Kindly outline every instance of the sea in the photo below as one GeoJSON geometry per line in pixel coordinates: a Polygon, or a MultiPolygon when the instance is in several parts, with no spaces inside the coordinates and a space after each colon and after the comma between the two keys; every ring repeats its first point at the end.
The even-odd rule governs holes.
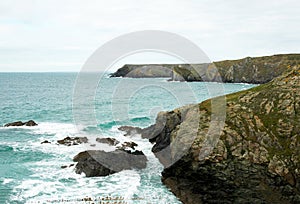
{"type": "Polygon", "coordinates": [[[171,82],[164,78],[110,78],[108,73],[102,73],[97,82],[95,90],[90,91],[88,86],[81,89],[82,85],[78,86],[78,73],[0,73],[0,174],[0,203],[113,203],[110,199],[129,204],[134,203],[182,203],[161,183],[161,174],[163,167],[151,152],[152,144],[138,135],[126,136],[117,128],[124,125],[146,127],[154,123],[157,113],[161,111],[168,111],[181,106],[200,102],[218,95],[236,92],[254,87],[254,84],[202,82],[171,82]],[[84,174],[76,174],[73,157],[80,152],[94,148],[90,143],[71,146],[58,145],[56,141],[68,137],[77,137],[75,136],[93,138],[110,137],[122,141],[135,141],[138,145],[138,149],[144,152],[148,160],[146,168],[141,170],[125,170],[108,176],[87,178],[84,174]],[[93,105],[93,110],[88,110],[86,102],[74,104],[76,88],[84,96],[86,92],[93,93],[92,97],[87,97],[88,103],[93,105]],[[27,121],[32,119],[39,124],[33,127],[4,127],[4,124],[16,121],[27,121]],[[82,113],[79,118],[74,117],[74,107],[82,113]],[[40,144],[46,140],[51,143],[40,144]]]}

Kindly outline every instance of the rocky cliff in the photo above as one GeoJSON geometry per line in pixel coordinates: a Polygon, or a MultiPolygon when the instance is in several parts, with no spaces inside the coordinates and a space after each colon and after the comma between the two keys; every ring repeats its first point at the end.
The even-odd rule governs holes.
{"type": "MultiPolygon", "coordinates": [[[[162,176],[163,183],[184,203],[300,203],[300,66],[288,69],[284,74],[268,83],[245,91],[227,95],[224,110],[225,117],[219,119],[224,121],[222,129],[218,130],[217,124],[212,124],[211,120],[218,111],[214,113],[212,109],[214,101],[218,101],[218,98],[205,101],[197,105],[184,107],[168,112],[163,112],[158,115],[156,123],[142,131],[142,136],[149,138],[154,145],[152,150],[165,166],[162,176]]],[[[245,63],[253,64],[255,60],[248,59],[245,63]]],[[[267,78],[256,78],[261,82],[267,78]]],[[[272,66],[264,62],[264,66],[272,66]]],[[[278,75],[279,71],[272,74],[278,75]]],[[[219,107],[214,105],[214,110],[219,107]]]]}
{"type": "Polygon", "coordinates": [[[172,69],[173,65],[161,64],[148,64],[138,65],[130,64],[126,64],[115,72],[111,74],[111,77],[122,77],[141,78],[150,78],[161,77],[166,78],[166,77],[170,78],[172,75],[172,69]]]}
{"type": "MultiPolygon", "coordinates": [[[[275,77],[279,76],[286,71],[287,67],[291,67],[300,63],[300,54],[284,54],[280,55],[277,55],[261,57],[255,57],[253,58],[249,57],[237,60],[229,60],[216,62],[209,64],[195,64],[191,65],[187,64],[165,64],[125,65],[110,76],[115,77],[132,77],[136,78],[145,77],[168,77],[176,81],[201,81],[204,79],[200,75],[207,73],[208,68],[215,67],[218,69],[219,74],[224,82],[241,83],[239,82],[248,83],[257,83],[259,84],[268,82],[275,77]]],[[[209,79],[213,81],[218,77],[213,77],[209,79]]]]}

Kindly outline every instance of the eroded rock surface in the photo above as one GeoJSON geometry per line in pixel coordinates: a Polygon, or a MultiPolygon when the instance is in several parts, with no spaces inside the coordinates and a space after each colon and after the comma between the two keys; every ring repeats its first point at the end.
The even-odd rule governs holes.
{"type": "Polygon", "coordinates": [[[123,170],[134,169],[142,169],[146,167],[147,159],[143,152],[139,151],[134,151],[134,152],[122,150],[116,150],[112,152],[107,152],[99,150],[91,150],[87,151],[81,152],[74,157],[73,161],[78,162],[75,167],[76,173],[81,174],[83,171],[87,177],[106,176],[123,170]]]}
{"type": "Polygon", "coordinates": [[[143,130],[143,137],[148,138],[155,143],[152,150],[165,166],[162,176],[163,183],[184,203],[300,203],[300,67],[296,67],[268,83],[245,91],[227,95],[225,105],[226,117],[224,125],[218,137],[215,137],[218,128],[209,129],[212,115],[212,100],[207,100],[196,106],[185,107],[169,112],[160,113],[155,124],[143,130]],[[185,152],[180,159],[176,158],[179,151],[185,152]],[[190,128],[192,123],[198,123],[198,128],[190,128]]]}

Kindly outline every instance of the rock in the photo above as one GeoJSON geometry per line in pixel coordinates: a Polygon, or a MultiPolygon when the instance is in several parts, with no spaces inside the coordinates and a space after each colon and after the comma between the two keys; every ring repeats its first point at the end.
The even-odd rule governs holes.
{"type": "Polygon", "coordinates": [[[35,121],[31,120],[30,120],[26,122],[25,121],[25,126],[37,126],[38,125],[35,121]]]}
{"type": "Polygon", "coordinates": [[[26,122],[18,121],[10,123],[4,125],[4,127],[17,126],[37,126],[38,124],[32,120],[30,120],[26,122]]]}
{"type": "Polygon", "coordinates": [[[44,141],[40,143],[43,144],[50,144],[52,143],[47,140],[44,141]]]}
{"type": "Polygon", "coordinates": [[[72,164],[68,165],[62,165],[61,168],[63,169],[74,166],[76,164],[72,164]]]}
{"type": "Polygon", "coordinates": [[[141,151],[137,151],[133,152],[121,150],[116,150],[112,152],[107,152],[99,150],[91,150],[87,151],[81,152],[74,157],[73,161],[78,162],[75,167],[75,172],[79,174],[84,173],[88,177],[105,176],[128,169],[142,169],[146,167],[147,159],[145,155],[141,151]]]}
{"type": "Polygon", "coordinates": [[[114,146],[120,143],[119,141],[114,138],[96,138],[96,141],[100,143],[104,143],[109,145],[114,146]]]}
{"type": "Polygon", "coordinates": [[[118,130],[123,131],[125,132],[124,136],[130,136],[138,134],[141,134],[141,131],[142,129],[138,127],[126,126],[122,126],[118,128],[118,130]]]}
{"type": "MultiPolygon", "coordinates": [[[[155,124],[143,130],[141,135],[154,143],[152,150],[165,168],[162,173],[162,182],[184,203],[300,203],[300,116],[300,66],[296,66],[268,83],[251,89],[232,94],[226,96],[226,115],[224,127],[220,132],[219,139],[215,139],[215,132],[219,130],[214,126],[209,130],[212,115],[212,98],[197,105],[179,108],[172,111],[159,113],[155,124]],[[175,156],[181,151],[186,152],[180,157],[175,156]],[[198,123],[198,127],[193,129],[193,122],[198,123]],[[199,109],[198,113],[192,109],[199,109]]],[[[248,59],[244,63],[252,63],[254,59],[248,59]]],[[[213,99],[218,100],[223,97],[213,99]]]]}
{"type": "Polygon", "coordinates": [[[69,146],[74,145],[78,145],[82,143],[87,143],[88,140],[87,137],[67,137],[61,140],[57,140],[57,143],[63,145],[69,146]]]}
{"type": "Polygon", "coordinates": [[[122,145],[121,149],[125,149],[124,150],[128,148],[135,150],[135,147],[139,146],[134,142],[124,142],[122,145]]]}
{"type": "Polygon", "coordinates": [[[10,123],[4,125],[4,127],[17,126],[22,126],[25,124],[21,121],[19,121],[10,123]]]}

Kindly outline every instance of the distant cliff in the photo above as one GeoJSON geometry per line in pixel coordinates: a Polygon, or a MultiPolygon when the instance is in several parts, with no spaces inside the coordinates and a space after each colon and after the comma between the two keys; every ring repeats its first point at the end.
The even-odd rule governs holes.
{"type": "MultiPolygon", "coordinates": [[[[182,107],[173,111],[159,113],[155,124],[143,130],[142,136],[150,138],[154,145],[152,150],[163,164],[171,158],[175,157],[178,151],[183,148],[185,144],[193,140],[186,154],[175,163],[166,167],[162,173],[162,182],[184,203],[300,203],[300,66],[292,68],[277,66],[276,72],[274,66],[282,63],[282,58],[288,59],[285,64],[294,60],[291,55],[286,56],[248,59],[232,62],[219,62],[219,65],[239,69],[237,65],[248,67],[268,67],[275,72],[265,72],[273,75],[279,73],[279,67],[286,72],[279,77],[274,79],[270,82],[248,90],[232,94],[226,96],[226,112],[225,125],[221,132],[220,137],[209,154],[203,154],[206,150],[208,141],[214,143],[208,139],[214,135],[213,131],[209,132],[210,121],[212,116],[212,99],[208,100],[196,105],[182,107]],[[194,122],[200,125],[198,129],[190,128],[194,122]],[[170,145],[170,149],[161,155],[161,151],[170,145]],[[196,130],[196,138],[192,137],[196,130]],[[198,113],[194,110],[200,109],[198,113]],[[257,64],[258,60],[262,63],[257,64]],[[274,59],[278,59],[277,63],[274,59]]],[[[259,82],[267,80],[258,74],[259,82]]]]}
{"type": "MultiPolygon", "coordinates": [[[[119,69],[115,73],[111,73],[111,77],[130,77],[134,78],[151,77],[167,77],[175,81],[203,81],[201,75],[205,73],[211,67],[216,67],[223,81],[223,82],[236,83],[255,83],[260,84],[268,82],[286,71],[288,67],[291,67],[300,63],[300,54],[283,54],[281,55],[277,55],[261,57],[255,57],[253,58],[249,57],[237,60],[228,60],[216,62],[209,64],[195,64],[191,65],[187,64],[155,64],[133,65],[128,64],[119,69]]],[[[212,76],[211,80],[214,81],[217,76],[212,76]]]]}
{"type": "Polygon", "coordinates": [[[141,78],[152,78],[161,77],[166,78],[166,77],[170,78],[172,75],[172,69],[173,65],[168,65],[152,64],[136,65],[126,64],[121,68],[116,71],[116,72],[111,74],[111,77],[122,77],[141,78]]]}

